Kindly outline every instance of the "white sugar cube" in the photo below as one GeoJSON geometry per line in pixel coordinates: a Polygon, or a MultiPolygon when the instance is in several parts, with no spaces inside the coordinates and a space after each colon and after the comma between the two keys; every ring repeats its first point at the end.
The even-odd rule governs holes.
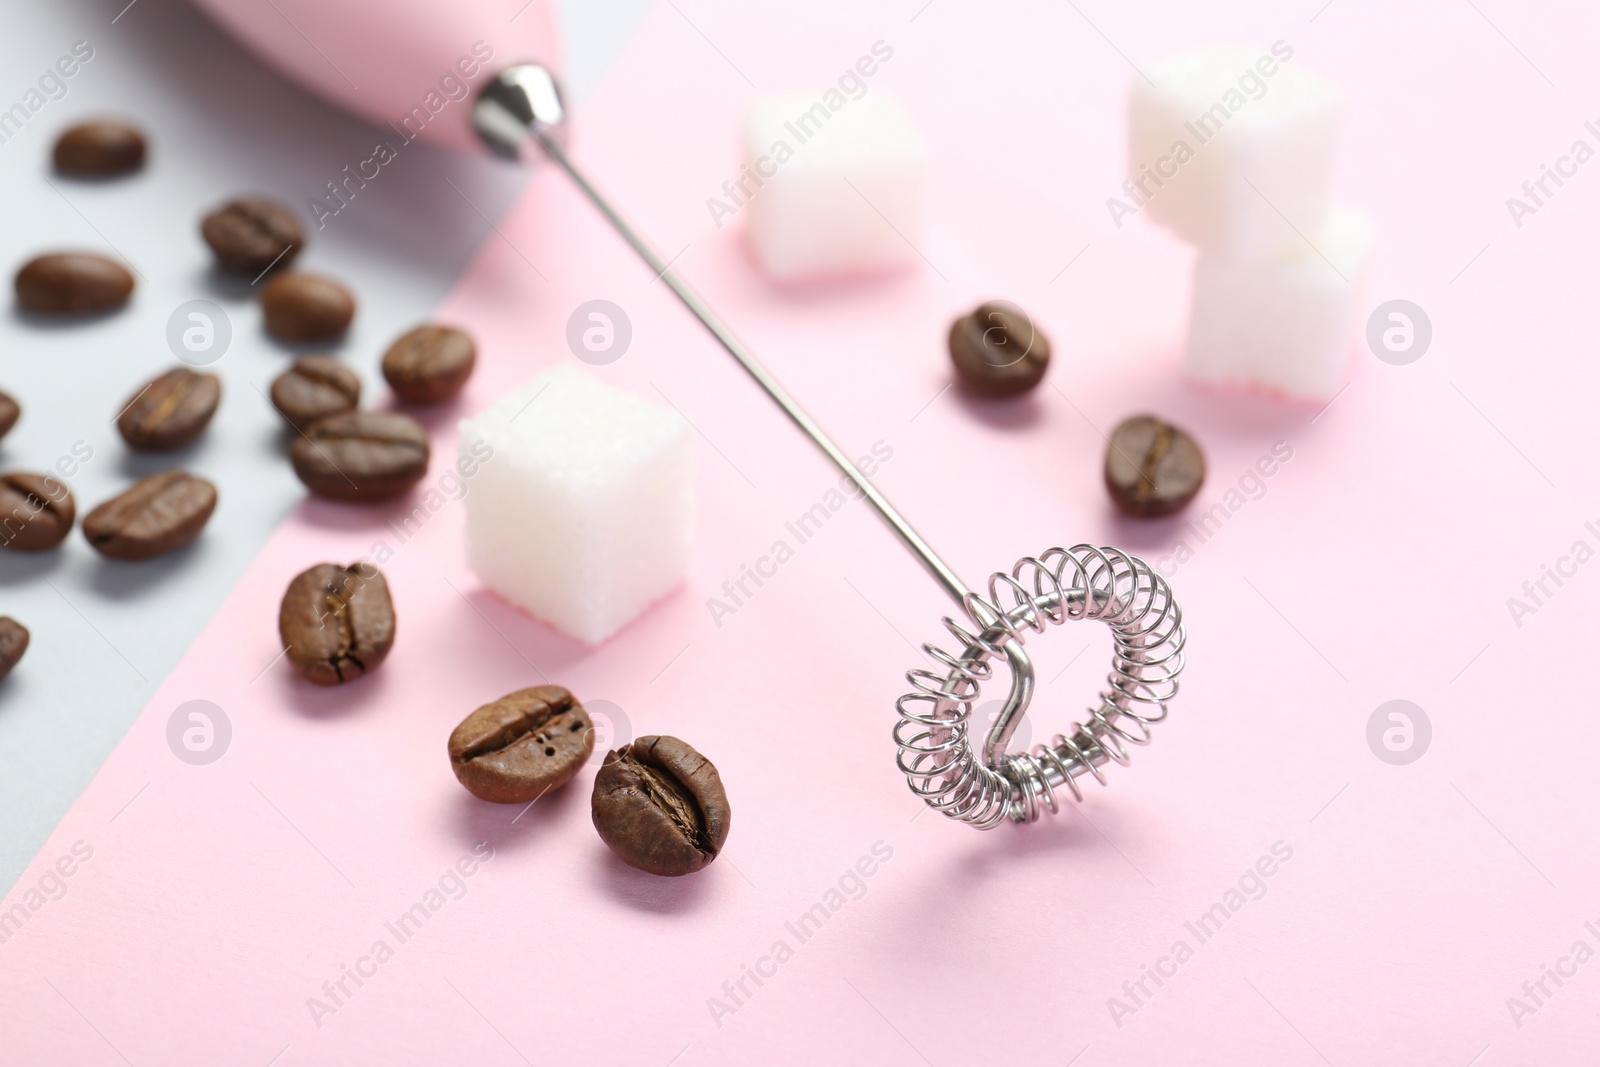
{"type": "Polygon", "coordinates": [[[746,236],[760,266],[772,278],[787,282],[878,273],[915,262],[923,235],[927,164],[924,144],[902,108],[876,91],[852,99],[834,88],[821,96],[787,96],[758,102],[748,114],[744,134],[745,165],[737,185],[728,182],[723,191],[745,216],[746,236]]]}
{"type": "Polygon", "coordinates": [[[479,467],[465,500],[468,560],[477,575],[503,597],[566,634],[589,643],[600,643],[681,582],[690,561],[692,525],[691,429],[672,408],[609,386],[585,371],[564,367],[545,373],[461,425],[460,456],[479,467]]]}
{"type": "Polygon", "coordinates": [[[1210,383],[1245,387],[1307,400],[1330,400],[1342,386],[1354,337],[1359,329],[1359,302],[1374,242],[1371,223],[1359,212],[1335,211],[1325,225],[1307,235],[1312,241],[1280,252],[1269,259],[1247,264],[1203,254],[1196,263],[1184,372],[1192,378],[1210,383]]]}
{"type": "Polygon", "coordinates": [[[1233,47],[1217,47],[1179,55],[1143,68],[1144,77],[1134,77],[1129,100],[1129,181],[1108,206],[1119,227],[1125,216],[1140,211],[1208,254],[1239,260],[1262,259],[1299,240],[1298,234],[1320,229],[1327,220],[1342,106],[1341,94],[1332,84],[1303,67],[1281,40],[1267,52],[1233,47]]]}

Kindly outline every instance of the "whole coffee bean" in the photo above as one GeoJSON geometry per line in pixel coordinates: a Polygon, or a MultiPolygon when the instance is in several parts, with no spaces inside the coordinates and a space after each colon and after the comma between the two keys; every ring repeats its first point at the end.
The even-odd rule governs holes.
{"type": "Polygon", "coordinates": [[[290,663],[298,673],[316,684],[330,686],[350,681],[376,670],[392,648],[396,629],[396,617],[385,576],[369,562],[361,562],[344,567],[330,563],[317,564],[293,578],[280,604],[279,632],[290,663]]]}
{"type": "Polygon", "coordinates": [[[4,437],[15,425],[20,417],[21,411],[19,403],[8,394],[0,391],[0,438],[4,437]]]}
{"type": "Polygon", "coordinates": [[[958,378],[966,388],[978,394],[997,397],[1016,395],[1032,389],[1041,381],[1049,363],[1051,348],[1049,341],[1025,312],[1007,302],[985,302],[970,314],[953,321],[949,332],[948,347],[958,378]]]}
{"type": "Polygon", "coordinates": [[[389,499],[403,494],[426,474],[430,452],[427,436],[421,425],[408,416],[399,413],[354,411],[324,417],[309,425],[291,447],[290,456],[296,475],[313,493],[328,498],[353,501],[371,501],[389,499]]]}
{"type": "Polygon", "coordinates": [[[21,472],[0,474],[0,548],[18,551],[34,551],[52,548],[60,544],[71,530],[75,517],[75,504],[72,494],[63,483],[53,476],[21,472]]]}
{"type": "Polygon", "coordinates": [[[270,392],[272,403],[292,426],[302,429],[322,417],[354,410],[360,401],[361,383],[358,375],[329,356],[314,355],[298,358],[291,368],[277,377],[272,384],[270,392]]]}
{"type": "Polygon", "coordinates": [[[18,271],[14,282],[18,303],[29,311],[53,314],[86,314],[119,308],[127,302],[134,288],[134,278],[122,265],[106,257],[91,253],[66,252],[42,255],[31,260],[18,271]]]}
{"type": "Polygon", "coordinates": [[[337,338],[346,331],[355,313],[355,302],[348,290],[333,280],[309,273],[289,271],[276,274],[260,293],[266,329],[278,339],[290,342],[310,342],[337,338]]]}
{"type": "Polygon", "coordinates": [[[409,331],[394,342],[384,355],[382,362],[383,374],[394,391],[404,400],[416,403],[432,403],[448,399],[460,391],[474,369],[476,350],[472,337],[457,328],[436,325],[423,325],[409,331]]]}
{"type": "Polygon", "coordinates": [[[26,651],[30,640],[30,634],[26,627],[8,616],[0,616],[0,678],[4,678],[18,663],[26,651]]]}
{"type": "Polygon", "coordinates": [[[594,746],[594,727],[587,713],[570,692],[559,686],[544,685],[518,690],[475,710],[453,730],[447,745],[455,777],[476,797],[498,803],[527,803],[569,782],[589,758],[594,746]]]}
{"type": "Polygon", "coordinates": [[[268,269],[283,270],[292,263],[305,243],[304,230],[294,209],[278,202],[261,197],[241,197],[225,204],[206,215],[201,224],[202,236],[213,252],[218,265],[223,270],[255,278],[268,269]]]}
{"type": "Polygon", "coordinates": [[[146,142],[141,130],[129,123],[112,120],[86,121],[69,128],[60,135],[54,147],[53,158],[55,169],[64,174],[82,177],[107,177],[125,174],[141,168],[145,160],[146,142]]]}
{"type": "Polygon", "coordinates": [[[710,864],[721,850],[728,833],[731,811],[716,767],[687,744],[671,736],[646,736],[608,753],[597,775],[592,798],[592,818],[597,831],[613,852],[627,864],[656,875],[676,876],[695,872],[710,864]]]}
{"type": "Polygon", "coordinates": [[[1205,476],[1205,462],[1199,446],[1187,433],[1152,416],[1142,415],[1126,419],[1113,432],[1105,459],[1104,480],[1112,499],[1120,510],[1135,517],[1158,517],[1172,514],[1187,505],[1199,491],[1205,476]]]}
{"type": "Polygon", "coordinates": [[[91,546],[107,557],[122,560],[142,560],[154,557],[187,545],[198,536],[213,512],[217,501],[217,491],[211,482],[181,470],[172,470],[145,477],[117,496],[98,505],[84,518],[83,531],[91,546]]]}
{"type": "Polygon", "coordinates": [[[131,448],[141,451],[168,451],[184,447],[194,442],[204,432],[216,411],[221,395],[221,380],[214,375],[177,367],[148,382],[124,407],[117,420],[117,428],[131,448]]]}

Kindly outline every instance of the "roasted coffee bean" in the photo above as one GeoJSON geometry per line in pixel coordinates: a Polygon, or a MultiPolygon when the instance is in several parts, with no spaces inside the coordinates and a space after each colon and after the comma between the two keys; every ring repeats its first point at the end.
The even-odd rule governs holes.
{"type": "Polygon", "coordinates": [[[218,266],[226,271],[255,278],[267,269],[284,270],[292,263],[305,243],[304,230],[294,209],[278,202],[260,197],[241,197],[225,204],[206,215],[201,224],[202,236],[214,253],[218,266]]]}
{"type": "Polygon", "coordinates": [[[710,864],[721,850],[728,832],[731,812],[717,768],[686,743],[670,736],[646,736],[608,753],[596,777],[592,799],[592,819],[602,839],[623,862],[652,874],[674,876],[695,872],[710,864]]]}
{"type": "Polygon", "coordinates": [[[20,417],[21,411],[19,403],[8,394],[0,391],[0,438],[4,437],[15,425],[20,417]]]}
{"type": "Polygon", "coordinates": [[[1172,514],[1187,505],[1199,491],[1205,476],[1205,461],[1197,443],[1185,432],[1152,416],[1142,415],[1124,420],[1113,432],[1105,459],[1104,480],[1112,499],[1120,510],[1135,517],[1158,517],[1172,514]]]}
{"type": "Polygon", "coordinates": [[[377,669],[389,652],[395,639],[396,617],[386,579],[373,564],[364,561],[345,567],[330,563],[317,564],[293,578],[280,604],[279,632],[290,663],[298,673],[316,684],[330,686],[351,681],[377,669]]]}
{"type": "Polygon", "coordinates": [[[1041,381],[1049,363],[1051,347],[1048,339],[1020,309],[1006,302],[985,302],[970,314],[954,321],[949,331],[948,348],[959,379],[971,392],[996,397],[1016,395],[1032,389],[1041,381]]]}
{"type": "Polygon", "coordinates": [[[14,282],[18,303],[27,310],[52,314],[85,314],[106,311],[121,307],[127,302],[134,288],[134,278],[123,266],[106,257],[91,253],[66,252],[42,255],[31,260],[18,271],[14,282]]]}
{"type": "Polygon", "coordinates": [[[334,499],[354,501],[384,500],[403,494],[425,475],[429,460],[429,443],[424,429],[413,419],[400,413],[352,411],[325,417],[309,425],[291,447],[290,458],[297,476],[315,494],[334,499]]]}
{"type": "Polygon", "coordinates": [[[221,396],[221,383],[218,376],[177,367],[150,381],[126,404],[117,420],[117,428],[130,447],[140,451],[169,451],[184,447],[194,442],[205,431],[216,410],[221,396]]]}
{"type": "Polygon", "coordinates": [[[476,349],[471,337],[460,329],[437,325],[423,325],[409,331],[394,342],[382,358],[382,371],[391,388],[404,400],[416,403],[432,403],[448,399],[460,391],[474,368],[476,349]]]}
{"type": "Polygon", "coordinates": [[[55,169],[61,173],[81,177],[107,177],[125,174],[141,168],[145,160],[146,144],[142,131],[129,123],[111,120],[94,120],[75,125],[62,133],[55,144],[53,158],[55,169]]]}
{"type": "Polygon", "coordinates": [[[71,530],[75,517],[75,502],[66,485],[53,476],[21,472],[0,474],[0,550],[33,551],[52,548],[60,544],[71,530]]]}
{"type": "Polygon", "coordinates": [[[91,546],[107,557],[123,560],[145,560],[189,544],[198,536],[213,512],[217,501],[217,491],[211,482],[181,470],[172,470],[145,477],[117,496],[98,505],[84,518],[83,531],[91,546]]]}
{"type": "Polygon", "coordinates": [[[4,678],[13,669],[23,656],[29,646],[30,634],[26,627],[8,616],[0,616],[0,678],[4,678]]]}
{"type": "Polygon", "coordinates": [[[361,383],[358,375],[329,356],[314,355],[298,358],[291,368],[277,377],[271,385],[271,400],[275,407],[293,427],[303,429],[321,417],[354,410],[360,401],[361,383]]]}
{"type": "Polygon", "coordinates": [[[569,782],[589,758],[594,746],[594,727],[584,708],[566,689],[550,684],[518,690],[475,710],[454,729],[447,743],[454,775],[476,797],[498,803],[527,803],[569,782]]]}
{"type": "Polygon", "coordinates": [[[347,330],[355,312],[355,302],[348,290],[334,280],[308,273],[291,271],[277,274],[262,290],[261,299],[266,329],[278,339],[290,342],[311,342],[337,338],[347,330]]]}

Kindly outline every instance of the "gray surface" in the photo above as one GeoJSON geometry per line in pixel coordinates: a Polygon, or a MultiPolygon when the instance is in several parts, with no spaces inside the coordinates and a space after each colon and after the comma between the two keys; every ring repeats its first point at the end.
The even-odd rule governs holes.
{"type": "MultiPolygon", "coordinates": [[[[76,531],[62,548],[45,554],[0,553],[0,610],[29,626],[33,642],[22,664],[0,686],[0,885],[8,889],[277,525],[304,495],[283,457],[284,431],[261,393],[288,362],[287,350],[263,336],[250,285],[214,277],[196,223],[208,206],[237,192],[257,190],[300,206],[343,166],[368,156],[375,132],[280,79],[180,0],[141,0],[111,23],[123,5],[79,2],[12,5],[0,44],[0,110],[21,99],[45,69],[81,39],[96,49],[60,100],[47,102],[0,150],[0,198],[6,206],[0,261],[5,278],[34,253],[66,247],[120,253],[142,277],[130,308],[94,322],[58,325],[30,321],[7,305],[0,315],[0,386],[22,402],[24,417],[0,445],[0,470],[48,470],[80,440],[95,454],[69,481],[81,514],[139,476],[179,464],[211,478],[221,490],[218,509],[199,543],[163,559],[134,565],[100,559],[76,531]],[[174,456],[136,455],[125,448],[111,421],[142,381],[177,364],[165,341],[167,318],[179,304],[197,297],[215,300],[231,317],[233,344],[212,370],[224,377],[223,408],[202,443],[174,456]],[[151,134],[152,160],[137,177],[98,185],[53,176],[47,161],[56,132],[81,116],[110,111],[134,116],[151,134]]],[[[516,169],[412,144],[309,242],[300,264],[346,280],[361,301],[356,325],[337,351],[362,374],[371,396],[381,392],[376,358],[391,337],[429,315],[478,246],[526,180],[516,169]]],[[[581,101],[650,6],[643,0],[597,3],[574,0],[563,7],[571,95],[581,101]]]]}

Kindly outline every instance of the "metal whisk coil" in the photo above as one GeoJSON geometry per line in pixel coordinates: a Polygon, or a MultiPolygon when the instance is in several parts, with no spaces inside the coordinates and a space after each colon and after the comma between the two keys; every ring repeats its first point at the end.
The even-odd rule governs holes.
{"type": "Polygon", "coordinates": [[[946,816],[987,830],[1009,818],[1026,823],[1059,809],[1055,790],[1064,786],[1081,801],[1080,776],[1087,774],[1105,784],[1104,764],[1130,762],[1127,746],[1147,744],[1151,726],[1166,719],[1168,702],[1177,694],[1184,639],[1180,611],[1165,580],[1143,560],[1110,547],[1079,545],[1069,550],[1057,547],[990,576],[987,598],[971,592],[963,598],[964,621],[945,616],[944,625],[959,643],[954,654],[929,643],[922,648],[945,672],[916,668],[906,674],[914,690],[900,698],[894,736],[899,747],[898,764],[913,792],[946,816]],[[1087,719],[1026,753],[1008,754],[1005,745],[1027,710],[1033,692],[1033,666],[1023,647],[1026,636],[1071,619],[1099,619],[1111,628],[1115,645],[1109,682],[1087,719]],[[1011,669],[1009,697],[978,751],[968,734],[971,714],[982,686],[995,675],[991,659],[1004,656],[1011,669]]]}
{"type": "Polygon", "coordinates": [[[928,644],[923,649],[946,673],[915,669],[907,674],[915,690],[898,700],[897,762],[917,796],[950,817],[988,830],[1009,816],[1025,823],[1057,810],[1056,790],[1064,785],[1081,801],[1078,777],[1087,773],[1104,783],[1103,764],[1129,762],[1125,746],[1148,743],[1150,726],[1164,719],[1183,663],[1181,615],[1166,582],[1142,560],[1112,548],[1055,548],[991,576],[985,597],[973,592],[723,322],[585,175],[568,154],[563,134],[566,112],[560,87],[548,68],[526,62],[508,67],[486,83],[473,104],[473,121],[480,135],[495,153],[515,160],[532,148],[562,169],[641,259],[787,416],[822,451],[942,590],[961,606],[966,621],[943,620],[960,645],[955,655],[928,644]],[[1026,632],[1042,633],[1047,625],[1087,618],[1103,620],[1114,630],[1115,652],[1108,687],[1088,719],[1028,753],[1008,754],[1006,746],[1032,700],[1034,667],[1023,647],[1026,632]],[[969,722],[981,685],[993,676],[990,659],[1004,655],[1011,671],[1010,692],[979,754],[970,745],[969,722]]]}

